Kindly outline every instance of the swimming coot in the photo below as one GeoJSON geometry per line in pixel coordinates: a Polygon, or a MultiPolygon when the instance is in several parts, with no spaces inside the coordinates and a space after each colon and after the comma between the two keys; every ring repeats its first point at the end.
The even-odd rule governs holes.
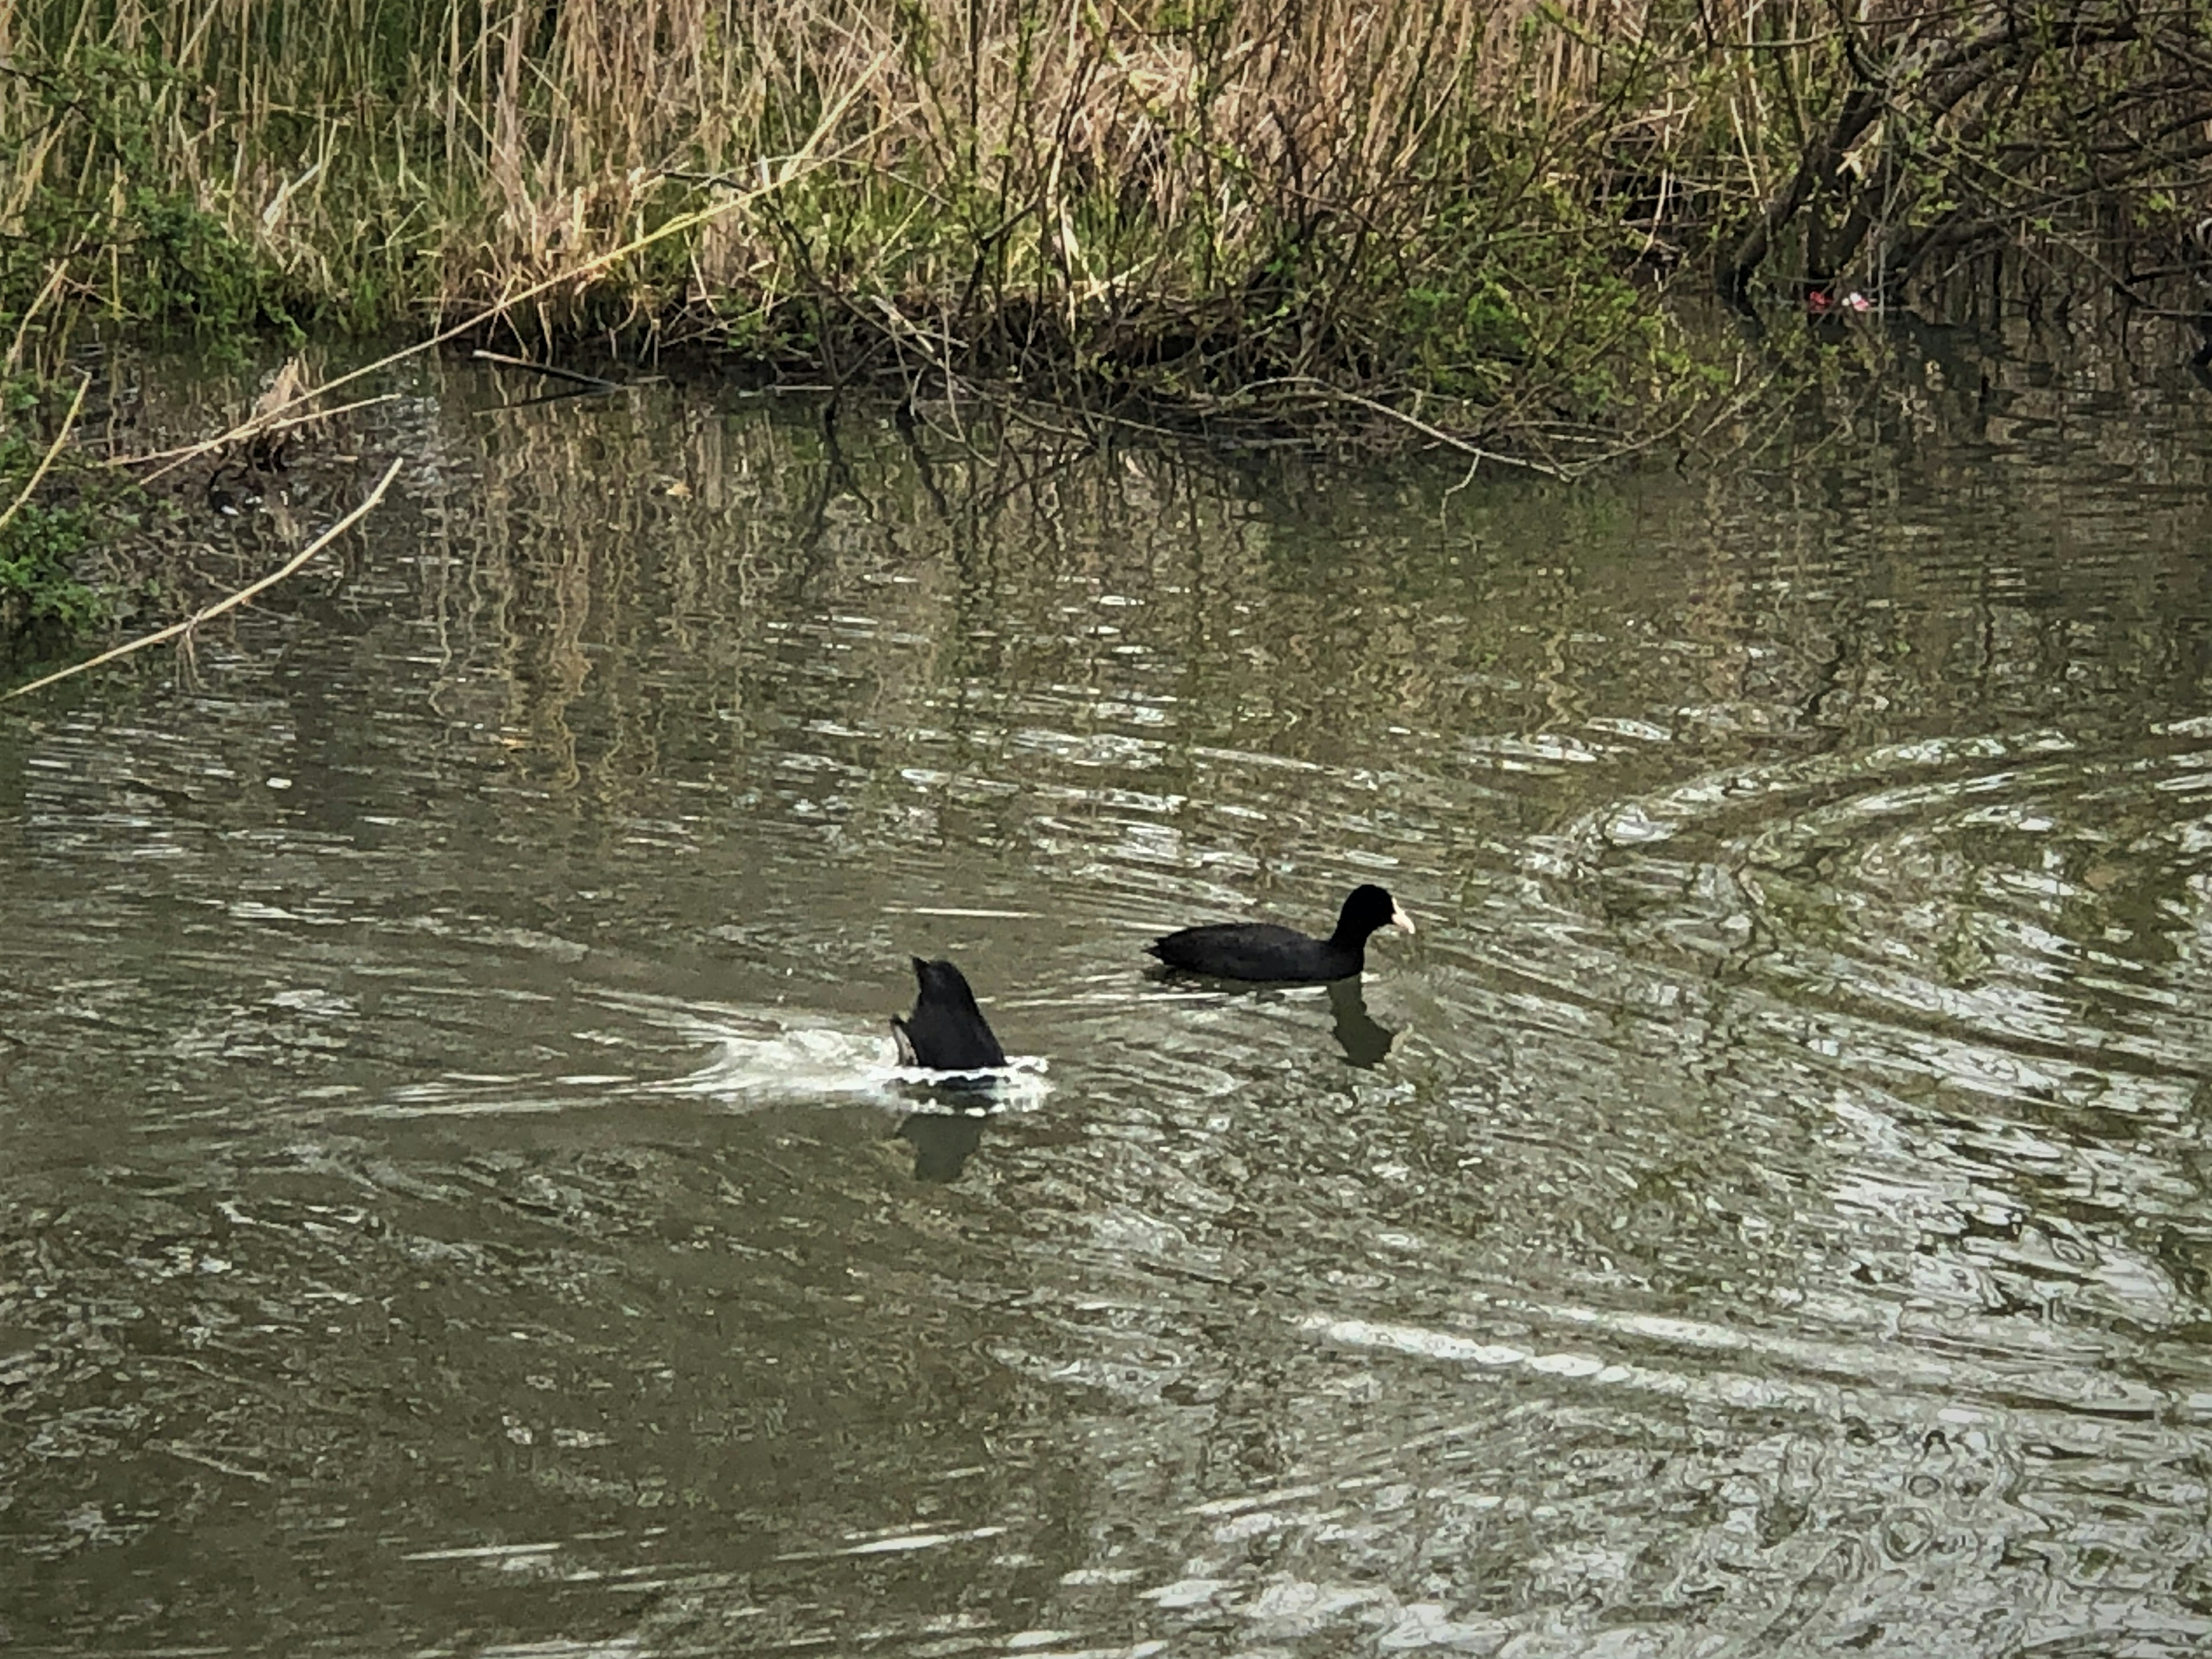
{"type": "Polygon", "coordinates": [[[1373,931],[1388,925],[1413,934],[1414,925],[1381,886],[1363,884],[1346,898],[1334,934],[1322,940],[1278,925],[1261,923],[1212,924],[1183,929],[1157,939],[1146,948],[1170,968],[1223,978],[1282,982],[1326,982],[1352,977],[1363,972],[1365,942],[1373,931]]]}
{"type": "Polygon", "coordinates": [[[918,989],[915,1009],[905,1019],[891,1019],[900,1065],[944,1071],[970,1071],[1006,1066],[1004,1052],[979,1009],[970,987],[958,969],[949,961],[914,958],[918,989]]]}

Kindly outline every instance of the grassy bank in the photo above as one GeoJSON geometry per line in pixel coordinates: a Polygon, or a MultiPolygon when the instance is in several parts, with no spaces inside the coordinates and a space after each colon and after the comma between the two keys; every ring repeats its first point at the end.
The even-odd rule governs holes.
{"type": "Polygon", "coordinates": [[[528,336],[694,334],[837,380],[892,367],[1205,406],[1316,381],[1472,430],[1530,435],[1694,387],[1711,366],[1668,325],[1664,290],[1685,285],[1742,301],[1817,288],[1907,303],[1992,248],[2152,251],[2166,276],[2196,264],[2212,83],[2198,49],[2212,10],[2111,3],[1838,8],[1809,0],[680,0],[301,4],[299,0],[0,0],[0,302],[19,320],[43,290],[58,325],[72,308],[213,327],[410,325],[495,301],[703,210],[726,210],[540,296],[512,320],[528,336]]]}
{"type": "Polygon", "coordinates": [[[1077,407],[1297,434],[1365,428],[1568,464],[1695,430],[1752,379],[1802,363],[1678,325],[1677,295],[1710,296],[1769,317],[1866,304],[1942,310],[1999,266],[2031,303],[2085,291],[2193,315],[2212,207],[2212,0],[2161,8],[2110,0],[1841,7],[1815,0],[0,0],[0,310],[17,372],[54,372],[64,344],[94,316],[192,326],[204,333],[430,325],[531,292],[494,330],[538,350],[599,335],[636,347],[690,339],[831,384],[888,378],[929,398],[1011,391],[1077,407]]]}
{"type": "Polygon", "coordinates": [[[1587,405],[1628,386],[1616,362],[1666,368],[1663,332],[1631,279],[1654,238],[1575,182],[1638,65],[1580,40],[1589,21],[1512,6],[1179,3],[1127,9],[1050,0],[864,0],[862,4],[428,5],[10,3],[0,9],[0,139],[13,161],[0,290],[18,310],[66,263],[63,299],[130,317],[166,316],[219,329],[273,322],[374,325],[482,306],[774,179],[779,186],[532,303],[516,321],[527,332],[702,331],[738,349],[843,379],[892,356],[944,369],[1125,384],[1178,399],[1320,372],[1489,404],[1539,382],[1587,405]]]}

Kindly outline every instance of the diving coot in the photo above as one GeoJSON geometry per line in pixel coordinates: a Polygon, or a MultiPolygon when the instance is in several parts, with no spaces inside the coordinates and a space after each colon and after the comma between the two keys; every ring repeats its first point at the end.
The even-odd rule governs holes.
{"type": "Polygon", "coordinates": [[[1365,942],[1371,933],[1388,924],[1412,934],[1415,926],[1381,886],[1364,884],[1354,889],[1345,901],[1334,934],[1322,940],[1278,925],[1261,923],[1212,924],[1182,929],[1154,940],[1146,949],[1170,968],[1223,978],[1284,982],[1324,982],[1353,977],[1363,972],[1365,942]]]}
{"type": "Polygon", "coordinates": [[[913,1012],[904,1019],[891,1019],[900,1065],[945,1071],[971,1071],[1006,1066],[1006,1057],[977,1006],[970,987],[958,969],[948,960],[927,961],[913,957],[919,990],[913,1012]]]}

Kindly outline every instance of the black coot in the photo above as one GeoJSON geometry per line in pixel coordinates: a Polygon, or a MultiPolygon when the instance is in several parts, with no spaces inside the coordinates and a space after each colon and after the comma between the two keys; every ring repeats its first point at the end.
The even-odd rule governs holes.
{"type": "Polygon", "coordinates": [[[958,969],[949,961],[912,958],[919,988],[914,1011],[905,1019],[891,1019],[900,1065],[944,1071],[969,1071],[1002,1067],[1007,1063],[1003,1050],[979,1009],[970,987],[958,969]]]}
{"type": "Polygon", "coordinates": [[[1183,929],[1157,939],[1146,948],[1170,968],[1223,978],[1281,982],[1326,982],[1353,977],[1363,972],[1365,940],[1377,928],[1392,925],[1412,935],[1414,925],[1381,886],[1365,884],[1353,890],[1345,901],[1334,934],[1322,940],[1278,925],[1261,923],[1212,924],[1183,929]]]}

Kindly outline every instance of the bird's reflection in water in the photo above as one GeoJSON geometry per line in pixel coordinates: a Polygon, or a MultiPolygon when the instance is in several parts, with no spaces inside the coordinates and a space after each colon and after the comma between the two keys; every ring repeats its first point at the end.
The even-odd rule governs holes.
{"type": "Polygon", "coordinates": [[[1377,1066],[1388,1054],[1396,1033],[1373,1020],[1365,1008],[1362,981],[1357,977],[1329,983],[1327,988],[1334,1018],[1334,1035],[1350,1064],[1362,1067],[1377,1066]]]}
{"type": "Polygon", "coordinates": [[[981,1111],[958,1110],[914,1113],[902,1121],[894,1133],[915,1146],[915,1179],[939,1183],[950,1183],[960,1176],[968,1159],[981,1144],[987,1117],[981,1111]]]}
{"type": "MultiPolygon", "coordinates": [[[[1377,1024],[1367,1012],[1361,978],[1354,977],[1328,982],[1325,988],[1334,1017],[1334,1034],[1349,1064],[1366,1069],[1379,1066],[1388,1055],[1398,1032],[1377,1024]]],[[[1232,997],[1245,996],[1256,1003],[1280,998],[1284,987],[1261,986],[1169,970],[1150,974],[1152,983],[1163,989],[1182,989],[1190,986],[1211,987],[1232,997]]]]}

